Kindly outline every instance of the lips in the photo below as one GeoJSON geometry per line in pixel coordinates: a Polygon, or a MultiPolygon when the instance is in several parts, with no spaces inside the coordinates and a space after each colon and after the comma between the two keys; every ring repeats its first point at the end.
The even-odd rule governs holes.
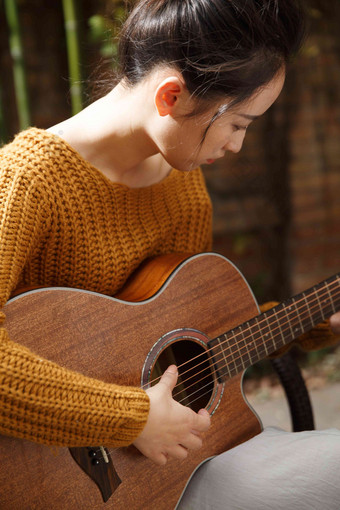
{"type": "Polygon", "coordinates": [[[207,163],[210,164],[214,163],[215,161],[215,159],[207,159],[207,163]]]}

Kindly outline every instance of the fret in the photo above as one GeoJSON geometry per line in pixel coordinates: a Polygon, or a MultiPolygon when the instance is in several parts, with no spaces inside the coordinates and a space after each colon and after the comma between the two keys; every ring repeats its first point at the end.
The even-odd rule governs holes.
{"type": "Polygon", "coordinates": [[[296,305],[293,298],[292,298],[286,303],[288,304],[289,302],[289,306],[285,306],[289,312],[289,314],[293,316],[293,321],[290,321],[291,334],[291,338],[290,341],[297,337],[301,331],[301,327],[299,328],[296,324],[296,319],[298,319],[299,321],[296,305]]]}
{"type": "Polygon", "coordinates": [[[309,306],[307,297],[304,291],[301,295],[301,303],[302,301],[300,308],[299,317],[302,317],[303,331],[305,331],[312,327],[316,324],[315,319],[316,321],[315,316],[311,311],[310,307],[309,306]]]}
{"type": "Polygon", "coordinates": [[[322,304],[321,304],[317,290],[317,287],[313,287],[314,294],[316,295],[317,300],[321,315],[322,319],[325,320],[325,316],[323,312],[322,304]]]}
{"type": "Polygon", "coordinates": [[[310,322],[313,323],[313,316],[310,309],[307,298],[306,297],[305,292],[303,292],[302,295],[305,301],[306,306],[308,314],[310,318],[310,322]]]}
{"type": "MultiPolygon", "coordinates": [[[[244,369],[251,365],[252,361],[249,350],[249,343],[244,336],[243,332],[243,328],[239,327],[240,332],[237,335],[242,337],[239,340],[236,336],[236,338],[241,356],[241,362],[244,369]],[[242,352],[243,348],[245,348],[245,353],[242,352]],[[247,355],[248,359],[248,360],[245,359],[245,355],[247,355]]],[[[248,331],[250,331],[249,322],[247,322],[246,325],[248,329],[248,331]]]]}
{"type": "Polygon", "coordinates": [[[293,328],[292,327],[291,320],[288,313],[288,310],[290,310],[290,307],[283,307],[282,310],[285,314],[287,319],[287,322],[289,326],[290,332],[290,337],[293,338],[294,336],[293,328]]]}
{"type": "MultiPolygon", "coordinates": [[[[257,361],[260,357],[260,355],[259,353],[257,344],[255,335],[255,331],[254,330],[253,340],[253,344],[255,348],[256,354],[257,361]]],[[[259,326],[257,319],[258,318],[255,318],[254,323],[257,327],[260,337],[261,339],[261,334],[259,326]]]]}
{"type": "Polygon", "coordinates": [[[337,313],[336,312],[333,301],[329,288],[328,284],[326,282],[325,287],[326,289],[330,299],[330,303],[332,308],[333,313],[337,313]]]}
{"type": "Polygon", "coordinates": [[[241,340],[237,340],[237,337],[235,337],[237,346],[240,354],[241,363],[243,367],[243,369],[245,369],[245,365],[243,360],[243,356],[241,352],[241,347],[243,348],[245,346],[245,342],[244,338],[241,338],[241,340]],[[242,343],[244,345],[241,345],[241,341],[242,343]]]}
{"type": "Polygon", "coordinates": [[[243,361],[243,359],[239,344],[235,337],[236,336],[233,336],[234,342],[232,345],[234,347],[233,354],[235,354],[234,363],[236,368],[236,372],[237,374],[240,370],[245,368],[243,361]],[[238,362],[237,364],[236,366],[236,362],[238,362]]]}
{"type": "MultiPolygon", "coordinates": [[[[268,326],[268,332],[264,335],[264,339],[270,340],[269,339],[273,336],[270,333],[271,330],[269,322],[267,317],[266,315],[265,319],[268,326]]],[[[269,353],[267,349],[267,343],[266,341],[263,343],[266,354],[268,356],[269,353]]]]}
{"type": "Polygon", "coordinates": [[[271,319],[273,320],[271,336],[272,336],[271,340],[272,344],[270,347],[268,354],[274,352],[284,345],[286,344],[284,333],[281,327],[282,318],[279,320],[278,313],[281,309],[277,307],[269,311],[271,319]]]}
{"type": "Polygon", "coordinates": [[[259,346],[255,340],[256,349],[258,356],[257,360],[255,361],[258,361],[262,359],[266,356],[265,346],[265,342],[263,342],[263,333],[261,332],[260,325],[258,321],[261,316],[260,314],[260,316],[256,316],[254,319],[254,324],[257,325],[260,342],[259,346]]]}
{"type": "MultiPolygon", "coordinates": [[[[281,327],[280,320],[277,320],[278,326],[279,326],[280,334],[281,338],[283,342],[285,341],[285,337],[281,327]]],[[[273,341],[274,345],[276,345],[274,339],[273,341]]]]}
{"type": "Polygon", "coordinates": [[[300,324],[300,331],[297,326],[296,328],[295,326],[294,330],[297,335],[298,333],[298,335],[303,333],[304,332],[304,328],[302,322],[300,318],[300,310],[298,308],[296,302],[295,304],[295,300],[293,297],[292,301],[294,304],[296,312],[297,312],[296,316],[300,324]]]}
{"type": "MultiPolygon", "coordinates": [[[[218,338],[219,342],[219,346],[222,353],[223,358],[224,362],[224,367],[227,371],[230,379],[233,375],[230,368],[229,364],[231,360],[230,359],[228,360],[227,358],[231,358],[231,356],[226,356],[226,354],[225,354],[227,347],[230,351],[229,346],[228,346],[225,345],[227,340],[227,335],[225,334],[224,333],[225,341],[221,342],[221,340],[222,339],[218,338]]],[[[224,370],[223,375],[226,375],[224,370]]]]}
{"type": "MultiPolygon", "coordinates": [[[[229,370],[229,369],[225,354],[225,351],[222,346],[221,339],[218,337],[217,336],[218,345],[222,354],[222,357],[224,361],[226,368],[227,366],[228,372],[229,370]]],[[[230,373],[229,374],[230,376],[230,373]]]]}
{"type": "Polygon", "coordinates": [[[228,346],[230,354],[228,357],[227,365],[228,369],[228,372],[230,368],[230,373],[232,373],[231,377],[237,373],[238,373],[237,367],[235,362],[236,360],[234,354],[235,356],[235,349],[232,348],[236,346],[232,342],[231,344],[228,337],[226,333],[225,332],[224,337],[225,339],[228,344],[228,346]]]}
{"type": "Polygon", "coordinates": [[[220,337],[211,341],[208,345],[215,346],[214,355],[219,354],[218,367],[218,372],[223,375],[223,380],[227,375],[231,377],[251,365],[267,356],[293,340],[310,329],[316,324],[340,309],[340,295],[339,274],[331,278],[263,313],[246,322],[235,329],[223,334],[224,340],[220,337]],[[216,353],[216,344],[218,349],[216,353]]]}
{"type": "MultiPolygon", "coordinates": [[[[255,333],[257,332],[253,331],[253,324],[251,327],[249,322],[246,322],[247,326],[252,332],[252,339],[248,346],[253,348],[254,347],[256,352],[255,353],[255,361],[252,355],[250,358],[251,364],[252,364],[255,362],[259,359],[260,359],[258,351],[257,346],[255,335],[255,333]]],[[[259,327],[259,326],[260,325],[256,324],[256,320],[252,321],[257,325],[258,331],[260,333],[259,327]]],[[[242,331],[241,325],[239,328],[242,331]]],[[[261,338],[261,334],[260,334],[260,338],[261,338]]]]}
{"type": "MultiPolygon", "coordinates": [[[[321,285],[317,286],[320,290],[319,291],[322,309],[323,309],[326,315],[326,317],[328,317],[335,311],[332,295],[328,286],[328,282],[324,282],[322,286],[321,285]]],[[[336,281],[332,282],[330,282],[333,286],[336,281]]]]}
{"type": "Polygon", "coordinates": [[[339,304],[340,306],[339,300],[340,302],[340,276],[338,275],[335,280],[335,284],[336,283],[338,288],[338,292],[334,299],[334,303],[336,308],[336,311],[338,311],[340,307],[339,304]],[[338,302],[336,299],[336,296],[338,298],[338,302]]]}

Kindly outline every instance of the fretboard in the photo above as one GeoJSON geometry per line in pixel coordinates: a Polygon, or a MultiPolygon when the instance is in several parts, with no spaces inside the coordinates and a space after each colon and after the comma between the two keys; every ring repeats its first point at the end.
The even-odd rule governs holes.
{"type": "Polygon", "coordinates": [[[234,329],[212,340],[209,345],[212,349],[214,363],[220,380],[232,377],[252,365],[276,351],[283,346],[291,342],[302,334],[308,331],[340,309],[340,273],[309,289],[291,298],[264,313],[257,316],[234,329]]]}

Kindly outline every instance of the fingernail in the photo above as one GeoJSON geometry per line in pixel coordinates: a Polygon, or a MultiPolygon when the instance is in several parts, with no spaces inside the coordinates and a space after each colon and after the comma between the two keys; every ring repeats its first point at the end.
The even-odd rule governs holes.
{"type": "Polygon", "coordinates": [[[171,365],[167,368],[166,372],[172,373],[173,374],[177,373],[177,366],[175,365],[171,365]]]}
{"type": "Polygon", "coordinates": [[[202,415],[206,415],[210,416],[209,412],[205,409],[200,409],[198,412],[198,414],[202,415]]]}

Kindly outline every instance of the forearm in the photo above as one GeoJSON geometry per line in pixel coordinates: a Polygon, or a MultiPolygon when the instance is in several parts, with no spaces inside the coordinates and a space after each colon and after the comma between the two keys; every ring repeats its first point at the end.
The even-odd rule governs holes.
{"type": "Polygon", "coordinates": [[[49,361],[40,359],[23,346],[14,343],[9,339],[6,330],[0,329],[0,433],[31,440],[42,443],[63,446],[84,446],[102,444],[113,446],[124,446],[133,442],[143,429],[147,420],[149,408],[149,399],[146,393],[138,388],[123,387],[102,382],[65,369],[49,361]]]}

